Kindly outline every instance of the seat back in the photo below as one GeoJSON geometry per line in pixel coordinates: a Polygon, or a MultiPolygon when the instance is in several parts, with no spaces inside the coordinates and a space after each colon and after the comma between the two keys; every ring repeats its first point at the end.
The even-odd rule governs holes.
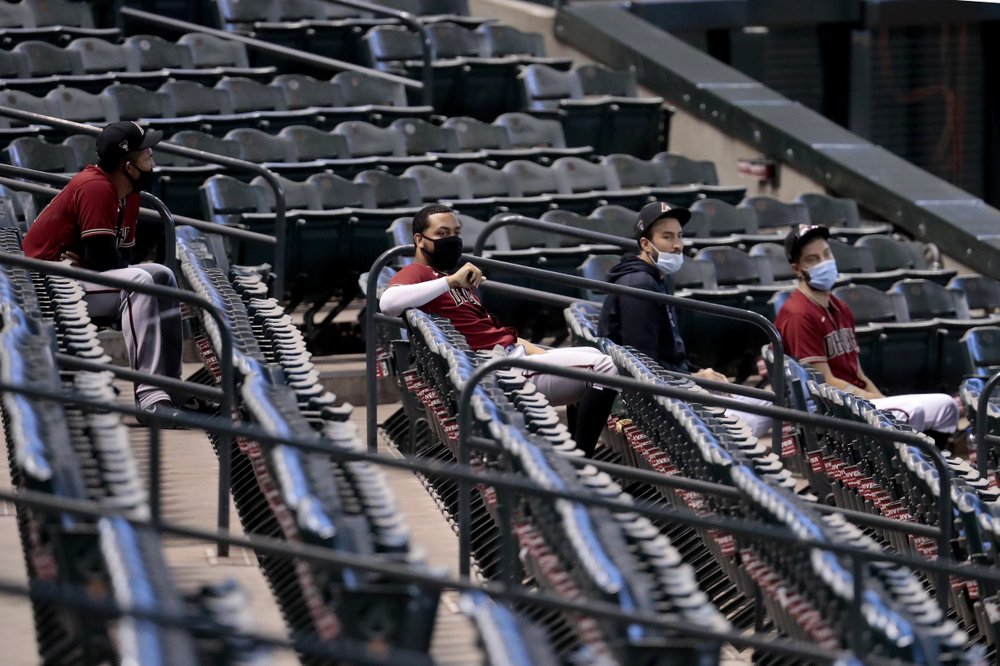
{"type": "MultiPolygon", "coordinates": [[[[39,97],[23,91],[13,90],[1,90],[0,95],[0,105],[7,106],[21,110],[46,115],[58,115],[59,111],[52,106],[51,92],[45,97],[39,97]]],[[[16,127],[26,125],[22,120],[0,117],[0,127],[16,127]]]]}
{"type": "Polygon", "coordinates": [[[584,95],[582,85],[576,73],[572,71],[568,72],[560,71],[545,65],[533,64],[524,68],[519,76],[522,83],[526,99],[529,107],[538,108],[544,108],[557,107],[559,100],[570,99],[581,99],[584,95]]]}
{"type": "Polygon", "coordinates": [[[333,133],[342,136],[346,139],[350,153],[353,157],[372,156],[404,156],[406,152],[405,145],[401,136],[389,128],[381,128],[363,121],[346,121],[339,124],[334,128],[333,133]]]}
{"type": "Polygon", "coordinates": [[[85,73],[126,72],[129,67],[129,53],[123,45],[115,44],[107,40],[94,37],[81,37],[70,42],[64,49],[78,53],[85,73]]]}
{"type": "Polygon", "coordinates": [[[975,310],[983,310],[987,315],[1000,310],[1000,281],[990,277],[979,275],[959,275],[949,280],[948,287],[957,289],[962,292],[970,309],[975,310]]]}
{"type": "Polygon", "coordinates": [[[769,302],[773,307],[774,317],[776,317],[784,305],[795,290],[793,287],[775,292],[769,301],[769,302]]]}
{"type": "Polygon", "coordinates": [[[461,164],[454,169],[453,173],[464,179],[468,185],[469,195],[474,198],[503,197],[510,196],[511,188],[507,174],[501,171],[479,163],[470,162],[461,164]]]}
{"type": "Polygon", "coordinates": [[[36,27],[31,9],[32,3],[22,0],[19,2],[8,2],[0,3],[0,28],[29,28],[36,27]]]}
{"type": "Polygon", "coordinates": [[[695,256],[695,261],[706,261],[713,264],[718,286],[759,284],[768,285],[774,283],[769,261],[762,257],[752,257],[738,249],[730,247],[713,246],[700,250],[695,256]]]}
{"type": "Polygon", "coordinates": [[[21,53],[13,51],[0,50],[0,77],[14,79],[30,76],[26,59],[21,53]]]}
{"type": "Polygon", "coordinates": [[[187,44],[171,42],[154,35],[135,35],[125,39],[124,46],[129,54],[132,71],[148,71],[164,69],[190,69],[194,67],[191,49],[187,44]]]}
{"type": "Polygon", "coordinates": [[[286,146],[286,151],[289,161],[302,162],[323,159],[344,159],[350,157],[348,142],[344,136],[333,134],[308,125],[292,125],[282,128],[278,135],[286,146]]]}
{"type": "Polygon", "coordinates": [[[560,158],[553,162],[552,167],[560,193],[571,193],[608,190],[606,174],[601,166],[585,159],[577,157],[570,156],[560,158]]]}
{"type": "Polygon", "coordinates": [[[433,125],[422,119],[403,118],[392,122],[390,128],[398,133],[403,140],[406,148],[406,153],[410,155],[421,155],[427,153],[449,153],[461,151],[457,135],[453,129],[433,125]]]}
{"type": "Polygon", "coordinates": [[[206,180],[199,189],[202,193],[204,210],[207,219],[224,224],[234,224],[240,222],[240,217],[243,213],[266,212],[270,210],[264,195],[263,188],[254,186],[225,175],[215,175],[206,180]]]}
{"type": "Polygon", "coordinates": [[[59,87],[49,92],[46,96],[47,103],[51,114],[66,120],[81,122],[111,122],[118,120],[117,111],[113,109],[109,98],[104,96],[69,87],[59,87]]]}
{"type": "Polygon", "coordinates": [[[273,162],[285,162],[292,161],[288,154],[288,146],[282,138],[254,128],[239,128],[227,132],[223,138],[238,143],[240,148],[240,159],[254,163],[273,162]]]}
{"type": "Polygon", "coordinates": [[[193,66],[197,68],[228,67],[249,68],[249,60],[245,46],[237,42],[202,33],[186,33],[177,40],[177,44],[185,46],[189,49],[193,66]]]}
{"type": "Polygon", "coordinates": [[[715,272],[715,264],[709,261],[697,261],[686,258],[677,272],[668,277],[670,283],[674,289],[703,289],[710,290],[719,288],[715,272]]]}
{"type": "Polygon", "coordinates": [[[229,94],[224,90],[205,86],[195,81],[183,80],[173,80],[165,82],[157,90],[165,95],[165,115],[180,117],[207,114],[228,114],[233,112],[232,105],[229,94]]]}
{"type": "Polygon", "coordinates": [[[544,194],[556,193],[559,189],[555,172],[549,168],[528,160],[514,160],[504,165],[501,170],[507,174],[510,185],[510,192],[512,196],[534,196],[544,194]]]}
{"type": "Polygon", "coordinates": [[[441,21],[428,26],[430,40],[433,54],[436,59],[444,59],[462,57],[479,57],[482,49],[480,36],[468,29],[451,22],[441,21]]]}
{"type": "Polygon", "coordinates": [[[653,162],[639,159],[633,156],[624,154],[614,154],[605,156],[601,162],[609,189],[626,189],[642,187],[655,187],[668,185],[665,170],[662,166],[653,162]]]}
{"type": "Polygon", "coordinates": [[[55,75],[77,75],[84,74],[83,62],[79,53],[73,50],[68,50],[50,43],[37,40],[27,40],[14,46],[12,51],[21,55],[26,65],[28,74],[35,77],[41,77],[55,75]]]}
{"type": "Polygon", "coordinates": [[[584,95],[595,96],[638,97],[635,72],[624,70],[612,70],[597,64],[581,64],[573,69],[576,74],[581,86],[584,95]]]}
{"type": "Polygon", "coordinates": [[[834,226],[856,228],[860,226],[860,216],[857,203],[854,199],[833,197],[822,193],[804,193],[798,196],[797,201],[804,204],[808,209],[810,219],[813,223],[834,226]]]}
{"type": "Polygon", "coordinates": [[[245,77],[236,77],[224,76],[214,85],[216,89],[225,91],[229,97],[233,111],[237,113],[261,111],[282,111],[287,110],[283,92],[279,89],[245,77]]]}
{"type": "Polygon", "coordinates": [[[523,32],[514,27],[500,23],[484,23],[476,28],[476,32],[483,36],[481,56],[492,57],[514,55],[522,55],[540,57],[545,57],[544,37],[539,33],[529,32],[523,32]]]}
{"type": "Polygon", "coordinates": [[[422,49],[419,35],[403,27],[395,26],[375,26],[366,33],[362,40],[364,47],[363,52],[368,64],[378,69],[405,69],[406,61],[422,60],[422,49]]]}
{"type": "Polygon", "coordinates": [[[514,112],[503,114],[496,118],[494,124],[504,127],[508,133],[511,147],[522,147],[526,148],[537,147],[566,148],[566,142],[561,123],[555,120],[539,119],[524,113],[514,112]]]}
{"type": "MultiPolygon", "coordinates": [[[[195,130],[184,130],[173,135],[168,141],[185,147],[228,157],[240,159],[241,145],[235,140],[216,137],[207,133],[195,130]]],[[[201,162],[190,158],[172,156],[176,166],[185,166],[201,164],[201,162]]]]}
{"type": "Polygon", "coordinates": [[[783,245],[776,243],[759,243],[750,248],[748,252],[749,256],[758,256],[766,258],[770,262],[774,280],[779,282],[796,279],[796,275],[786,257],[783,245]]]}
{"type": "Polygon", "coordinates": [[[471,198],[468,185],[460,175],[444,171],[437,168],[425,165],[411,166],[403,172],[402,177],[412,179],[416,184],[422,202],[431,202],[450,199],[464,199],[471,198]]]}
{"type": "Polygon", "coordinates": [[[5,161],[12,165],[24,168],[54,173],[71,173],[77,171],[80,167],[75,154],[70,147],[60,144],[51,144],[42,138],[28,137],[22,137],[14,140],[3,150],[5,161]]]}
{"type": "MultiPolygon", "coordinates": [[[[321,208],[315,188],[309,183],[293,181],[278,175],[279,181],[284,191],[286,210],[315,210],[321,208]]],[[[267,209],[273,211],[276,207],[275,195],[264,176],[257,176],[251,181],[251,185],[260,188],[261,192],[259,198],[267,209]]]]}
{"type": "Polygon", "coordinates": [[[686,184],[695,183],[709,185],[718,185],[718,177],[715,162],[708,160],[694,160],[679,154],[668,152],[660,152],[653,157],[653,161],[661,164],[667,169],[667,179],[670,184],[686,184]]]}
{"type": "Polygon", "coordinates": [[[407,105],[406,92],[402,84],[391,81],[387,81],[355,72],[342,72],[333,77],[332,81],[338,85],[343,103],[348,106],[378,105],[403,107],[407,105]]]}
{"type": "Polygon", "coordinates": [[[709,198],[697,201],[691,207],[695,223],[692,230],[697,237],[719,237],[734,234],[754,234],[758,232],[758,227],[756,213],[753,208],[745,208],[734,206],[723,201],[709,198]]]}
{"type": "Polygon", "coordinates": [[[73,151],[75,162],[81,168],[90,164],[96,164],[98,159],[96,152],[96,137],[88,134],[75,134],[63,139],[62,144],[73,151]]]}
{"type": "Polygon", "coordinates": [[[756,212],[759,228],[790,227],[799,224],[806,224],[810,223],[808,207],[799,202],[787,203],[769,195],[756,195],[745,197],[738,207],[749,208],[756,212]]]}
{"type": "Polygon", "coordinates": [[[860,238],[856,243],[857,246],[870,249],[872,253],[876,270],[881,271],[900,269],[927,269],[927,262],[923,255],[923,245],[914,241],[904,241],[882,235],[872,235],[860,238]]]}
{"type": "MultiPolygon", "coordinates": [[[[540,218],[542,221],[569,227],[613,235],[616,235],[613,226],[606,220],[582,215],[572,211],[560,209],[546,211],[540,218]]],[[[593,242],[571,237],[566,237],[561,244],[565,246],[572,245],[578,245],[593,242]]]]}
{"type": "Polygon", "coordinates": [[[598,207],[591,213],[591,217],[597,218],[606,222],[610,225],[615,235],[633,238],[635,237],[635,225],[638,218],[638,212],[619,205],[611,204],[598,207]]]}
{"type": "Polygon", "coordinates": [[[148,90],[133,84],[114,83],[106,87],[100,93],[101,97],[106,98],[109,106],[117,119],[161,118],[165,117],[168,101],[162,93],[148,90]]]}
{"type": "Polygon", "coordinates": [[[450,117],[442,126],[455,131],[460,150],[501,149],[509,149],[511,145],[509,135],[506,127],[489,124],[472,117],[450,117]]]}
{"type": "Polygon", "coordinates": [[[331,81],[321,80],[302,74],[282,74],[273,78],[270,85],[279,89],[283,95],[287,109],[300,109],[310,107],[339,107],[345,105],[340,86],[331,81]]]}
{"type": "Polygon", "coordinates": [[[966,352],[966,371],[970,374],[983,377],[990,377],[1000,371],[1000,327],[992,326],[970,328],[963,336],[961,341],[966,352]]]}
{"type": "Polygon", "coordinates": [[[375,194],[373,186],[364,182],[355,182],[330,173],[320,173],[309,176],[305,182],[311,185],[316,193],[318,206],[323,209],[354,208],[362,208],[371,209],[376,207],[375,194]]]}
{"type": "Polygon", "coordinates": [[[409,178],[394,176],[385,172],[373,170],[366,170],[357,175],[354,180],[357,183],[367,183],[373,187],[377,207],[397,207],[418,206],[422,204],[416,181],[409,178]]]}
{"type": "Polygon", "coordinates": [[[834,289],[833,294],[846,303],[854,316],[857,324],[861,324],[893,322],[906,322],[910,320],[905,300],[901,294],[884,292],[868,285],[847,285],[834,289]]]}
{"type": "MultiPolygon", "coordinates": [[[[602,282],[608,282],[608,276],[610,271],[621,259],[621,255],[606,254],[596,255],[592,254],[587,256],[583,263],[577,268],[577,274],[585,278],[602,282]]],[[[604,293],[594,291],[587,289],[584,294],[587,299],[596,302],[603,302],[606,295],[604,293]]]]}
{"type": "Polygon", "coordinates": [[[907,307],[911,320],[931,319],[936,318],[969,319],[969,308],[964,296],[960,290],[946,287],[926,279],[904,279],[893,285],[890,291],[901,294],[906,302],[907,307]]]}
{"type": "Polygon", "coordinates": [[[837,264],[838,271],[845,274],[870,273],[875,271],[874,258],[870,249],[862,246],[853,245],[831,238],[828,242],[837,264]]]}
{"type": "Polygon", "coordinates": [[[27,3],[33,18],[35,27],[54,26],[61,26],[85,28],[94,28],[95,24],[90,4],[66,0],[46,0],[27,3]]]}

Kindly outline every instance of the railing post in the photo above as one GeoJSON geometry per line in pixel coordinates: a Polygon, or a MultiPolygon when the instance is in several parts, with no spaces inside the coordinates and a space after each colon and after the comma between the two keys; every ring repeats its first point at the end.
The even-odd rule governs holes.
{"type": "Polygon", "coordinates": [[[989,450],[987,438],[988,430],[988,416],[991,396],[1000,381],[1000,371],[988,379],[980,393],[977,403],[975,419],[975,447],[977,454],[977,467],[983,479],[989,477],[988,462],[989,450]]]}

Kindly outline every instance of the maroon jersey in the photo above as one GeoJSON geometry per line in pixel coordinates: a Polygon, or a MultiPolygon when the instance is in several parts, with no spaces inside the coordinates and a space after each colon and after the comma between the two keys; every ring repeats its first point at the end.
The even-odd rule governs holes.
{"type": "Polygon", "coordinates": [[[71,251],[82,255],[81,241],[86,238],[104,234],[116,236],[118,248],[127,248],[135,245],[136,229],[140,198],[137,192],[127,195],[122,206],[109,175],[97,166],[90,165],[74,176],[63,189],[41,212],[24,237],[23,248],[26,256],[45,260],[58,261],[63,252],[71,251]]]}
{"type": "Polygon", "coordinates": [[[797,289],[787,300],[778,314],[775,323],[785,346],[785,352],[805,363],[824,362],[828,364],[834,376],[861,388],[867,386],[859,375],[858,346],[855,334],[855,319],[846,304],[831,294],[829,308],[824,308],[797,289]]]}
{"type": "MultiPolygon", "coordinates": [[[[495,317],[484,308],[476,291],[464,288],[450,290],[419,307],[426,313],[445,317],[450,321],[457,331],[463,334],[472,350],[492,349],[496,344],[506,347],[515,343],[518,337],[515,329],[501,326],[495,317]]],[[[390,281],[390,285],[410,285],[442,278],[447,275],[422,264],[411,263],[400,270],[390,281]]]]}

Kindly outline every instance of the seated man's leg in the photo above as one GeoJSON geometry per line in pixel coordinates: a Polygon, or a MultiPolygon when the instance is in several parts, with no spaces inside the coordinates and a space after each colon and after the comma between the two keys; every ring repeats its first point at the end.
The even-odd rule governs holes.
{"type": "MultiPolygon", "coordinates": [[[[537,389],[546,396],[552,405],[561,405],[579,401],[575,422],[571,425],[573,437],[579,448],[588,456],[593,453],[600,435],[603,430],[617,394],[617,390],[590,385],[586,382],[552,375],[526,373],[526,377],[535,384],[537,389]]],[[[617,369],[610,357],[591,347],[554,348],[543,354],[530,356],[531,360],[541,361],[555,366],[579,368],[608,375],[617,375],[617,369]]]]}
{"type": "Polygon", "coordinates": [[[945,433],[956,432],[959,416],[958,406],[952,397],[941,393],[929,393],[927,394],[907,394],[880,398],[872,401],[877,408],[891,411],[918,431],[933,430],[945,433]]]}
{"type": "MultiPolygon", "coordinates": [[[[770,417],[734,410],[727,410],[727,414],[731,414],[736,416],[749,426],[752,432],[755,437],[760,437],[767,433],[772,427],[772,418],[770,417]]],[[[733,394],[726,394],[727,397],[749,404],[767,406],[773,406],[773,402],[768,400],[733,394]]]]}
{"type": "MultiPolygon", "coordinates": [[[[183,337],[180,305],[173,299],[157,299],[158,316],[154,321],[158,323],[161,340],[158,363],[154,364],[156,374],[179,379],[182,374],[182,353],[183,337]]],[[[143,263],[132,266],[150,274],[155,285],[176,288],[177,284],[173,272],[164,265],[153,263],[143,263]]]]}
{"type": "MultiPolygon", "coordinates": [[[[530,360],[558,367],[574,368],[612,375],[618,375],[617,370],[611,358],[596,348],[588,347],[551,348],[544,353],[530,356],[530,360]]],[[[588,382],[552,375],[526,372],[525,377],[535,384],[536,388],[547,397],[550,403],[555,406],[565,405],[579,401],[589,388],[588,382]]]]}

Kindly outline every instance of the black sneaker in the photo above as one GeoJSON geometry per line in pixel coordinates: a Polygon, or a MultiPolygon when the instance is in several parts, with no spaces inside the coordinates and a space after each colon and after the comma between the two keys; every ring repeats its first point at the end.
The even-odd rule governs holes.
{"type": "Polygon", "coordinates": [[[137,421],[144,426],[149,427],[153,420],[146,415],[155,415],[167,420],[156,420],[161,429],[187,429],[191,426],[179,423],[175,420],[179,417],[189,415],[185,410],[177,406],[169,400],[164,400],[155,403],[145,408],[140,408],[136,416],[137,421]]]}

